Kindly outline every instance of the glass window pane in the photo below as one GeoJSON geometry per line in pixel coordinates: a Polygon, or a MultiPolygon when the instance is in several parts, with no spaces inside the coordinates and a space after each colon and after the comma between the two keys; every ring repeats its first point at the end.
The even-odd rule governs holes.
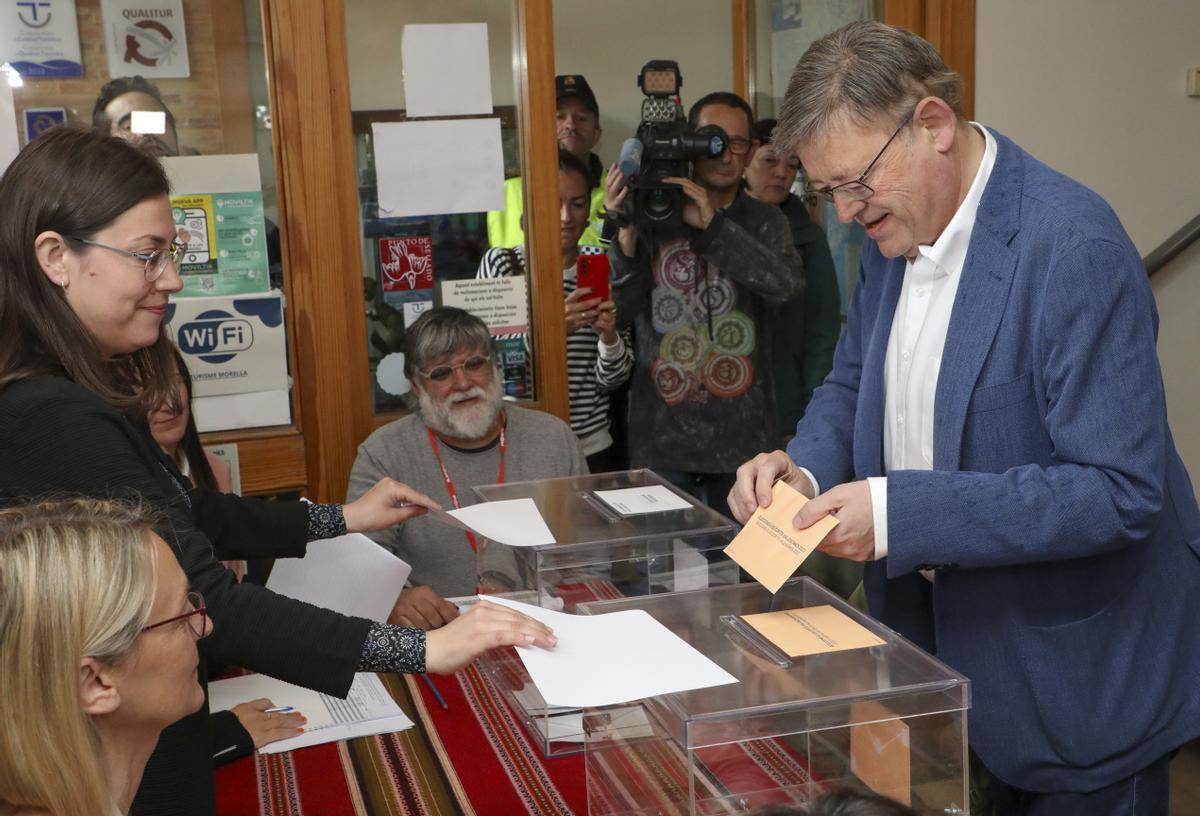
{"type": "MultiPolygon", "coordinates": [[[[782,103],[792,71],[800,57],[814,41],[847,23],[867,19],[882,19],[882,0],[827,0],[803,3],[786,0],[753,0],[754,32],[752,58],[755,114],[760,118],[775,118],[782,103]]],[[[813,213],[823,227],[833,255],[842,302],[842,313],[844,317],[856,281],[862,244],[866,234],[857,222],[842,225],[831,202],[821,202],[813,213]]],[[[802,172],[796,184],[803,185],[802,172]]]]}
{"type": "Polygon", "coordinates": [[[173,297],[171,331],[192,371],[195,415],[201,431],[292,423],[280,290],[284,283],[260,5],[254,0],[213,0],[203,3],[165,0],[149,15],[143,5],[122,1],[30,3],[0,24],[0,43],[11,52],[0,54],[0,61],[15,64],[21,85],[13,89],[20,143],[53,126],[95,127],[125,138],[161,158],[173,183],[172,207],[177,225],[191,234],[180,271],[185,288],[173,297]]]}
{"type": "MultiPolygon", "coordinates": [[[[376,133],[380,125],[425,125],[456,137],[471,127],[490,128],[483,120],[498,119],[499,153],[505,179],[521,175],[519,132],[513,71],[515,47],[512,4],[506,0],[459,0],[434,4],[375,0],[347,0],[345,6],[362,235],[362,269],[374,411],[379,414],[406,410],[408,386],[401,368],[405,327],[435,302],[460,303],[466,282],[476,280],[485,251],[489,248],[487,208],[478,206],[479,196],[463,196],[462,212],[424,212],[424,201],[409,202],[401,216],[390,206],[387,170],[394,165],[405,178],[411,178],[416,152],[438,153],[417,130],[415,151],[390,157],[376,153],[390,150],[393,143],[380,144],[376,133]],[[419,107],[410,115],[405,95],[403,39],[405,25],[484,24],[489,60],[485,67],[481,58],[475,76],[490,73],[491,108],[453,114],[467,104],[466,98],[438,100],[443,108],[433,112],[419,107]]],[[[534,394],[528,333],[498,336],[506,398],[530,400],[534,394]]],[[[462,66],[420,60],[419,43],[410,56],[409,79],[444,78],[462,66]]],[[[474,185],[451,180],[460,167],[430,173],[428,201],[438,201],[456,183],[466,190],[474,185]]],[[[468,182],[484,181],[494,201],[521,205],[520,188],[513,199],[502,195],[497,183],[471,177],[468,182]]],[[[466,151],[450,163],[466,167],[479,157],[466,151]]],[[[420,38],[452,36],[452,31],[423,29],[420,38]]],[[[485,134],[486,150],[495,147],[490,135],[485,134]]],[[[400,141],[410,136],[393,129],[400,141]]],[[[484,309],[467,307],[482,317],[484,309]]],[[[528,310],[528,294],[521,299],[528,310]]]]}

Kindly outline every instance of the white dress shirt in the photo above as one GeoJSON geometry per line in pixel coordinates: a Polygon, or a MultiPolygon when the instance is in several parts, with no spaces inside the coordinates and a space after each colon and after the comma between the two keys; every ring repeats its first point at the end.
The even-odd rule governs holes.
{"type": "MultiPolygon", "coordinates": [[[[983,126],[971,123],[985,137],[985,149],[976,176],[967,194],[947,226],[932,246],[919,245],[916,259],[908,261],[890,333],[884,368],[884,468],[886,473],[896,469],[932,470],[935,401],[939,372],[950,319],[980,200],[994,165],[997,149],[995,139],[983,126]]],[[[886,476],[868,478],[874,517],[875,559],[884,558],[888,553],[886,476]]]]}

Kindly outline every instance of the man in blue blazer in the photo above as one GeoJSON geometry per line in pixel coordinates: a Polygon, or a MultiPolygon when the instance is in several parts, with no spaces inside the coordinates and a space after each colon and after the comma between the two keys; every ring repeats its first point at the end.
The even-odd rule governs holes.
{"type": "Polygon", "coordinates": [[[810,192],[834,201],[841,221],[856,219],[868,230],[859,279],[832,372],[816,392],[787,450],[761,455],[741,467],[729,504],[740,521],[769,502],[771,483],[781,477],[814,499],[795,519],[799,528],[833,512],[841,522],[820,546],[833,555],[867,561],[865,582],[871,613],[967,675],[974,682],[971,745],[993,775],[997,805],[1003,814],[1166,814],[1169,751],[1200,734],[1200,513],[1169,430],[1156,348],[1157,314],[1139,255],[1110,207],[1092,191],[1046,167],[1003,136],[966,121],[961,110],[962,83],[928,43],[908,32],[876,23],[854,23],[816,42],[795,67],[774,138],[780,150],[795,149],[808,173],[810,192]]]}

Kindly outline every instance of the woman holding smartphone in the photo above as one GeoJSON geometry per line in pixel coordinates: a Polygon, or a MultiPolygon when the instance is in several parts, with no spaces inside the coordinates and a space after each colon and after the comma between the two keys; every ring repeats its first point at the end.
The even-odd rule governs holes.
{"type": "MultiPolygon", "coordinates": [[[[586,164],[571,152],[559,150],[560,231],[563,262],[570,426],[579,439],[591,473],[613,471],[626,457],[615,449],[610,426],[610,393],[628,381],[633,367],[632,345],[616,329],[616,309],[609,290],[607,257],[601,247],[581,246],[577,243],[587,226],[594,179],[586,164]]],[[[492,248],[485,254],[476,277],[488,278],[525,274],[524,251],[519,248],[492,248]]]]}

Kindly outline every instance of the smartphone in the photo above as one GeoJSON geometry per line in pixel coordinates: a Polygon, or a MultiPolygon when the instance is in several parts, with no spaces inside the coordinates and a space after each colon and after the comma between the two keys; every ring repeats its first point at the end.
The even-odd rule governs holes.
{"type": "Polygon", "coordinates": [[[577,260],[577,285],[581,288],[586,287],[592,290],[588,298],[597,297],[604,301],[611,300],[611,294],[609,274],[609,260],[607,254],[589,255],[581,254],[577,260]]]}

